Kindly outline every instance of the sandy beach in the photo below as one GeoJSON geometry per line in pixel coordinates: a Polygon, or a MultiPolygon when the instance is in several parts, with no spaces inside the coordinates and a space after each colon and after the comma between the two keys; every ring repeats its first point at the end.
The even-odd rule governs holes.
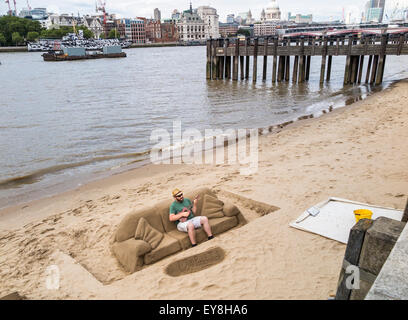
{"type": "Polygon", "coordinates": [[[259,171],[251,176],[239,175],[239,165],[150,165],[87,184],[74,190],[0,211],[0,297],[16,291],[30,299],[281,299],[327,299],[335,294],[345,248],[344,244],[289,227],[289,223],[296,218],[306,209],[332,196],[399,209],[404,208],[408,194],[408,117],[406,110],[408,103],[408,81],[403,81],[364,100],[313,119],[298,121],[275,133],[259,136],[259,171]],[[265,216],[256,215],[244,201],[235,202],[250,223],[220,235],[214,239],[160,261],[133,274],[127,274],[118,263],[110,248],[115,230],[124,216],[132,210],[145,207],[170,198],[172,189],[192,190],[203,186],[211,188],[224,200],[232,193],[281,208],[265,216]],[[202,271],[178,277],[171,277],[164,272],[166,266],[175,261],[216,246],[221,248],[227,253],[223,262],[202,271]],[[60,289],[51,291],[46,288],[47,268],[56,264],[60,271],[60,289]]]}

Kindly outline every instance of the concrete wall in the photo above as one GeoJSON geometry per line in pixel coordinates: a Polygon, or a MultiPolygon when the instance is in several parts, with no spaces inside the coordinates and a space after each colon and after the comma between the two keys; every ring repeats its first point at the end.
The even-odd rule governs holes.
{"type": "Polygon", "coordinates": [[[336,300],[363,300],[371,288],[399,237],[406,223],[383,217],[380,217],[374,221],[365,219],[361,220],[351,229],[342,268],[339,276],[338,289],[336,295],[336,300]],[[357,270],[359,281],[357,286],[352,282],[350,287],[350,277],[357,275],[347,271],[350,266],[357,270]]]}

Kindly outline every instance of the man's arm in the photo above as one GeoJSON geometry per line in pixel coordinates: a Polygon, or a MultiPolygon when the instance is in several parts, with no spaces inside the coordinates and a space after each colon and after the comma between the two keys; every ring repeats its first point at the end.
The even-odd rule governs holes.
{"type": "Polygon", "coordinates": [[[194,198],[193,202],[193,206],[192,210],[193,214],[196,214],[197,208],[197,204],[199,197],[199,195],[198,195],[194,198]]]}
{"type": "Polygon", "coordinates": [[[173,213],[170,214],[169,218],[171,222],[174,222],[180,220],[180,219],[186,217],[186,219],[189,215],[189,212],[183,210],[183,211],[177,214],[173,213]]]}

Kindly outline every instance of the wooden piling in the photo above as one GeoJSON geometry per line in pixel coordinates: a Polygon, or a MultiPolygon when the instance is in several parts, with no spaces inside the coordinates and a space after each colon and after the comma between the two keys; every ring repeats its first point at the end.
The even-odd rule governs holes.
{"type": "Polygon", "coordinates": [[[207,56],[206,73],[206,79],[209,80],[211,79],[211,40],[207,40],[207,56]]]}
{"type": "Polygon", "coordinates": [[[366,75],[366,79],[365,83],[368,84],[370,79],[371,70],[373,58],[372,54],[371,56],[370,54],[368,63],[367,68],[366,75]]]}
{"type": "Polygon", "coordinates": [[[365,58],[363,54],[360,58],[360,64],[358,78],[358,84],[361,84],[363,71],[364,64],[364,60],[365,58]]]}
{"type": "Polygon", "coordinates": [[[278,72],[278,82],[282,82],[284,78],[284,74],[285,70],[284,71],[285,65],[285,59],[287,59],[283,56],[281,56],[279,57],[278,72]]]}
{"type": "Polygon", "coordinates": [[[352,43],[352,37],[349,36],[348,39],[348,50],[346,62],[344,80],[344,85],[346,85],[350,84],[351,74],[351,65],[352,59],[351,55],[352,43]]]}
{"type": "Polygon", "coordinates": [[[382,83],[385,66],[385,57],[386,49],[388,41],[388,34],[383,34],[381,40],[381,53],[379,59],[378,73],[376,79],[376,85],[378,85],[382,83]]]}
{"type": "Polygon", "coordinates": [[[322,39],[323,43],[323,49],[321,67],[320,80],[320,84],[323,84],[324,82],[325,75],[326,71],[326,63],[327,57],[326,59],[327,53],[327,41],[328,41],[326,37],[325,37],[322,39]]]}
{"type": "Polygon", "coordinates": [[[278,37],[275,37],[274,40],[274,50],[273,63],[272,78],[272,82],[274,83],[276,82],[277,72],[277,53],[278,41],[278,37]]]}
{"type": "Polygon", "coordinates": [[[227,39],[225,39],[225,50],[224,54],[225,60],[225,78],[230,80],[231,78],[231,56],[227,55],[230,41],[227,37],[227,39]]]}
{"type": "Polygon", "coordinates": [[[372,69],[371,74],[370,84],[375,84],[376,77],[377,73],[378,64],[379,56],[377,55],[375,55],[373,61],[372,69]]]}
{"type": "MultiPolygon", "coordinates": [[[[219,69],[218,67],[219,76],[218,74],[219,79],[224,79],[224,72],[225,56],[220,56],[219,59],[219,69]]],[[[220,39],[220,47],[223,47],[225,51],[225,43],[224,39],[220,39]]]]}
{"type": "Polygon", "coordinates": [[[299,60],[299,56],[295,56],[294,61],[293,72],[292,81],[293,83],[297,83],[298,75],[298,68],[299,60]]]}
{"type": "Polygon", "coordinates": [[[240,43],[239,42],[239,38],[236,38],[235,41],[235,53],[233,59],[233,81],[237,81],[238,79],[238,69],[239,51],[239,47],[240,43]]]}
{"type": "Polygon", "coordinates": [[[286,66],[285,75],[285,80],[287,83],[290,79],[290,56],[288,56],[286,57],[285,68],[286,66]]]}
{"type": "Polygon", "coordinates": [[[250,42],[250,38],[246,38],[246,45],[245,43],[246,49],[246,56],[245,73],[245,79],[249,79],[250,61],[249,50],[250,42]]]}
{"type": "Polygon", "coordinates": [[[257,80],[257,73],[258,49],[258,38],[255,38],[254,41],[254,52],[253,69],[253,82],[256,82],[257,80]]]}
{"type": "Polygon", "coordinates": [[[266,81],[267,75],[267,64],[268,44],[269,38],[267,37],[265,38],[264,39],[264,51],[263,68],[263,75],[262,77],[263,81],[266,81]]]}
{"type": "Polygon", "coordinates": [[[245,78],[245,56],[241,56],[239,57],[240,59],[240,68],[241,80],[244,80],[245,78]]]}
{"type": "Polygon", "coordinates": [[[305,80],[308,81],[309,81],[310,75],[311,60],[311,56],[307,56],[306,59],[306,69],[305,80]]]}
{"type": "Polygon", "coordinates": [[[212,55],[212,72],[211,70],[212,75],[212,79],[215,80],[217,79],[217,64],[216,49],[217,41],[213,39],[211,39],[211,45],[212,51],[211,49],[212,55]]]}
{"type": "Polygon", "coordinates": [[[357,80],[358,56],[351,56],[351,72],[350,81],[352,84],[356,83],[357,80]]]}
{"type": "Polygon", "coordinates": [[[305,79],[305,71],[304,73],[305,67],[305,63],[304,46],[304,36],[301,37],[301,43],[300,41],[301,47],[301,52],[299,64],[299,75],[298,80],[299,78],[299,83],[303,83],[305,79]]]}
{"type": "Polygon", "coordinates": [[[326,81],[330,81],[331,80],[331,76],[332,60],[332,56],[329,56],[328,58],[327,73],[326,77],[326,81]]]}

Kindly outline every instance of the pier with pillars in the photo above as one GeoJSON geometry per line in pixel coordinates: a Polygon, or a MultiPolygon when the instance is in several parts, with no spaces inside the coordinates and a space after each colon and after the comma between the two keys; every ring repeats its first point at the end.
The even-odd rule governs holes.
{"type": "Polygon", "coordinates": [[[310,80],[311,58],[321,59],[320,80],[321,85],[326,81],[330,81],[332,68],[333,56],[346,56],[344,75],[344,85],[365,83],[373,85],[382,84],[387,55],[408,55],[408,33],[384,33],[377,35],[321,36],[302,36],[283,38],[275,36],[248,38],[233,38],[211,39],[207,41],[207,61],[206,76],[208,80],[219,80],[226,79],[235,81],[250,79],[250,61],[252,57],[252,82],[258,81],[258,72],[262,72],[262,80],[266,82],[268,69],[268,58],[272,58],[271,66],[272,72],[272,83],[285,82],[302,83],[310,80]],[[258,70],[258,58],[263,60],[263,70],[258,70]],[[367,69],[363,69],[365,63],[367,63],[367,69]],[[291,59],[294,63],[291,69],[291,59]]]}

